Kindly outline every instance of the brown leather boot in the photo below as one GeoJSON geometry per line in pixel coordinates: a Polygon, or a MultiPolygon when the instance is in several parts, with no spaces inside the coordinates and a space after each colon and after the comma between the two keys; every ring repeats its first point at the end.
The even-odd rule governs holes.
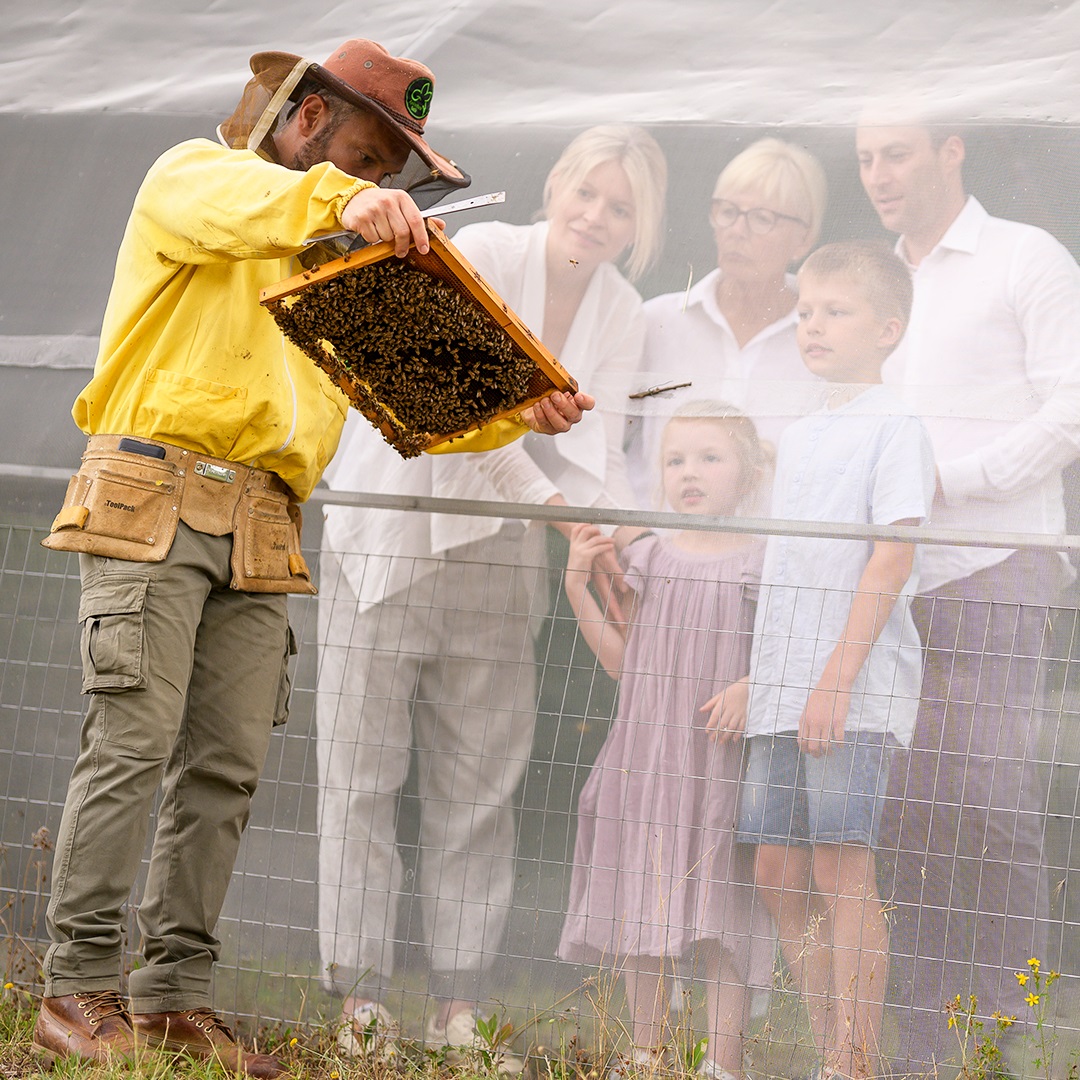
{"type": "Polygon", "coordinates": [[[232,1031],[211,1007],[202,1007],[189,1010],[159,1013],[136,1013],[131,1016],[137,1045],[179,1052],[201,1060],[216,1060],[226,1069],[253,1077],[269,1080],[282,1074],[286,1069],[274,1056],[247,1052],[237,1041],[232,1031]]]}
{"type": "Polygon", "coordinates": [[[58,1058],[73,1056],[89,1061],[102,1062],[133,1058],[135,1048],[134,1033],[124,1000],[116,989],[75,993],[71,995],[43,998],[32,1036],[32,1046],[36,1055],[50,1065],[58,1058]]]}

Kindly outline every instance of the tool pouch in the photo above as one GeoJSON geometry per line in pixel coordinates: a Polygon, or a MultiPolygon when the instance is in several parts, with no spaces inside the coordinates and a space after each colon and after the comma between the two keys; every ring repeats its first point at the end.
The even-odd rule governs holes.
{"type": "Polygon", "coordinates": [[[116,450],[88,450],[83,456],[79,471],[70,481],[62,508],[53,521],[49,536],[42,541],[44,547],[56,550],[73,551],[138,562],[156,562],[165,559],[175,537],[183,494],[184,478],[174,464],[134,453],[116,450]]]}
{"type": "Polygon", "coordinates": [[[318,590],[311,584],[311,575],[301,551],[301,535],[302,517],[300,509],[287,493],[265,484],[255,483],[247,487],[238,502],[234,521],[231,566],[233,577],[231,587],[245,592],[315,594],[318,590]]]}

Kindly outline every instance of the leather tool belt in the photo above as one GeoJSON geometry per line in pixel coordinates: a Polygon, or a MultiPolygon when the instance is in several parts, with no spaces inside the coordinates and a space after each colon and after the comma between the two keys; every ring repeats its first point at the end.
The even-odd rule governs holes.
{"type": "Polygon", "coordinates": [[[91,435],[78,472],[70,480],[64,503],[42,545],[48,548],[141,562],[160,562],[169,553],[180,521],[196,531],[216,536],[233,535],[231,587],[240,591],[278,593],[316,593],[300,545],[302,514],[289,487],[275,474],[154,440],[113,435],[91,435]]]}

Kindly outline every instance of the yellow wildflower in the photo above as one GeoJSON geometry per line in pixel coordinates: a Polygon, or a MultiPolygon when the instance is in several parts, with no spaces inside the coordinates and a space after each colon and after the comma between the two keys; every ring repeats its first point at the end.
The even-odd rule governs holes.
{"type": "Polygon", "coordinates": [[[298,1043],[298,1037],[294,1037],[290,1039],[289,1046],[294,1048],[298,1043]]]}
{"type": "Polygon", "coordinates": [[[1028,960],[1028,965],[1031,969],[1033,973],[1038,973],[1040,968],[1040,962],[1038,958],[1033,957],[1028,960]]]}
{"type": "Polygon", "coordinates": [[[1025,986],[1029,980],[1028,974],[1021,972],[1016,972],[1015,976],[1020,986],[1025,986]]]}
{"type": "Polygon", "coordinates": [[[9,990],[14,989],[14,985],[11,981],[4,983],[4,989],[9,990]]]}
{"type": "Polygon", "coordinates": [[[1041,996],[1030,991],[1024,1001],[1030,1006],[1033,1007],[1038,1004],[1041,996]]]}

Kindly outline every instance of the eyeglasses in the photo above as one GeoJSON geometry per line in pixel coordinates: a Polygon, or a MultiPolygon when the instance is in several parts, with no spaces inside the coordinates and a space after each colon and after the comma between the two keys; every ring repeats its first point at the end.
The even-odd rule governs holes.
{"type": "Polygon", "coordinates": [[[745,210],[739,209],[737,205],[725,199],[712,199],[712,219],[715,225],[725,229],[732,227],[740,217],[746,216],[748,229],[754,234],[763,235],[772,231],[781,220],[788,220],[796,222],[808,228],[808,223],[797,217],[758,207],[745,210]]]}

